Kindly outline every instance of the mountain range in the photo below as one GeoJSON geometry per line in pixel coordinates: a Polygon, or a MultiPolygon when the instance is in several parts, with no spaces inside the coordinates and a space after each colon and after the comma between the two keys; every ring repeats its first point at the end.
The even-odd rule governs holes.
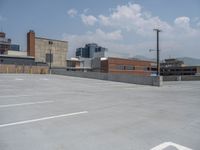
{"type": "MultiPolygon", "coordinates": [[[[200,66],[200,59],[196,58],[188,57],[179,57],[175,59],[182,60],[183,61],[185,65],[192,66],[200,66]]],[[[136,57],[135,55],[133,59],[147,60],[150,61],[156,61],[156,59],[152,59],[141,55],[136,55],[136,57]]],[[[161,62],[163,61],[162,59],[161,62]]]]}

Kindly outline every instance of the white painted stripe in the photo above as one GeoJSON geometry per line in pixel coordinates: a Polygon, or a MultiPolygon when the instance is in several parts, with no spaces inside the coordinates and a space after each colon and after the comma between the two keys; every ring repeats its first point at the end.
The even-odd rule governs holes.
{"type": "Polygon", "coordinates": [[[20,81],[25,79],[17,78],[14,80],[19,80],[20,81]]]}
{"type": "Polygon", "coordinates": [[[21,97],[34,96],[32,95],[2,95],[4,96],[0,96],[0,98],[4,98],[15,97],[21,97]]]}
{"type": "Polygon", "coordinates": [[[24,121],[14,122],[15,123],[2,124],[1,123],[0,128],[11,126],[19,125],[24,124],[36,122],[47,120],[58,118],[66,117],[71,116],[83,114],[88,113],[88,111],[81,111],[83,112],[78,112],[66,114],[59,115],[55,116],[45,117],[37,119],[33,119],[24,121]]]}
{"type": "Polygon", "coordinates": [[[46,78],[42,78],[39,80],[46,80],[46,81],[50,79],[46,78]]]}
{"type": "Polygon", "coordinates": [[[53,101],[39,101],[35,102],[23,103],[14,104],[0,105],[0,108],[12,107],[19,106],[32,105],[37,104],[50,103],[55,102],[53,101]]]}
{"type": "Polygon", "coordinates": [[[187,147],[185,147],[181,145],[171,142],[165,142],[149,150],[163,150],[168,147],[171,146],[172,146],[176,148],[178,149],[176,150],[193,150],[187,147]]]}

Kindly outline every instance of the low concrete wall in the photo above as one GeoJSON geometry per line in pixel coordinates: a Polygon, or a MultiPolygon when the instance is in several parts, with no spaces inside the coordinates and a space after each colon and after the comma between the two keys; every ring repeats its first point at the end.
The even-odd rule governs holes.
{"type": "Polygon", "coordinates": [[[163,76],[163,81],[195,81],[199,80],[200,82],[200,75],[196,76],[189,75],[185,75],[183,76],[163,76]]]}
{"type": "Polygon", "coordinates": [[[159,86],[162,84],[162,77],[151,76],[138,76],[123,74],[113,74],[109,73],[91,72],[85,72],[71,71],[67,71],[64,69],[52,69],[52,74],[64,75],[69,76],[79,77],[88,78],[104,80],[114,81],[119,82],[131,83],[136,84],[146,85],[159,86]]]}

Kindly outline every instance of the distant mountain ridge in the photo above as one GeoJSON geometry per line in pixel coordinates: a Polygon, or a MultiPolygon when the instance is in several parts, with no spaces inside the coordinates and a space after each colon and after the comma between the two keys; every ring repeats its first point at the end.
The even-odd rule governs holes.
{"type": "Polygon", "coordinates": [[[193,66],[200,66],[200,59],[188,57],[181,57],[176,59],[184,61],[185,66],[186,65],[193,66]]]}
{"type": "MultiPolygon", "coordinates": [[[[188,57],[180,57],[176,58],[176,59],[184,61],[184,64],[190,66],[200,66],[200,59],[196,58],[188,57]]],[[[156,61],[156,59],[152,59],[141,55],[137,55],[132,58],[130,59],[137,59],[151,61],[156,61]]],[[[162,59],[161,61],[163,61],[162,59]]]]}

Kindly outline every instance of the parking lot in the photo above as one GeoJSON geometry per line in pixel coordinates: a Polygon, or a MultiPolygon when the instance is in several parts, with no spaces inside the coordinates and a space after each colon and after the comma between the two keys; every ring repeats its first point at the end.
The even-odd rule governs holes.
{"type": "Polygon", "coordinates": [[[0,74],[0,150],[96,150],[154,150],[165,149],[163,145],[169,144],[172,149],[174,144],[176,148],[182,150],[200,150],[200,81],[176,82],[164,82],[163,86],[159,87],[147,86],[98,80],[54,75],[52,75],[0,74]]]}

